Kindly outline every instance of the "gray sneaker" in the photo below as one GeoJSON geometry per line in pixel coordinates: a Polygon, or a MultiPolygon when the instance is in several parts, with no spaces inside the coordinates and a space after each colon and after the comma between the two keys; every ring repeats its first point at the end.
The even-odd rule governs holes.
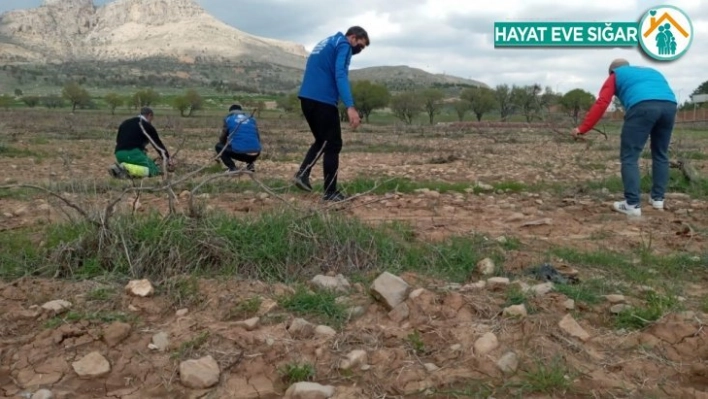
{"type": "Polygon", "coordinates": [[[293,181],[296,187],[304,191],[311,192],[313,190],[309,180],[308,176],[297,173],[294,177],[293,181]]]}
{"type": "Polygon", "coordinates": [[[334,191],[336,192],[327,193],[323,196],[323,200],[325,201],[338,202],[343,201],[347,199],[343,194],[338,191],[334,191]]]}
{"type": "Polygon", "coordinates": [[[109,170],[109,174],[114,178],[121,179],[125,179],[129,177],[129,175],[126,169],[121,165],[116,163],[116,164],[111,165],[108,170],[109,170]]]}

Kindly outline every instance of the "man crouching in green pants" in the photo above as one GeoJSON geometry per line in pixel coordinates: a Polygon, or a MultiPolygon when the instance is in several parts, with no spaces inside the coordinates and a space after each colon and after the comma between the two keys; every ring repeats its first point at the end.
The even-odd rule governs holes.
{"type": "Polygon", "coordinates": [[[152,109],[143,106],[139,116],[125,120],[119,127],[116,140],[115,155],[117,163],[109,168],[110,175],[117,178],[138,177],[153,177],[163,173],[153,160],[148,157],[146,148],[148,143],[157,151],[162,159],[167,161],[170,168],[174,165],[166,148],[160,139],[155,128],[151,123],[154,116],[152,109]]]}

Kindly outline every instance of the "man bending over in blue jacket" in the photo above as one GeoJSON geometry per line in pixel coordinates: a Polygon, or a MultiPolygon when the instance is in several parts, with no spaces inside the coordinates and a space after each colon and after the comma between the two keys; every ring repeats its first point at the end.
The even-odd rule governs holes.
{"type": "Polygon", "coordinates": [[[251,172],[255,172],[255,168],[254,164],[260,154],[262,149],[260,140],[259,131],[255,118],[245,114],[240,105],[234,104],[229,109],[229,113],[224,119],[222,131],[219,142],[215,147],[217,154],[221,153],[220,159],[228,169],[228,172],[235,172],[238,170],[234,161],[235,160],[247,163],[246,169],[251,172]],[[230,139],[230,146],[224,149],[224,147],[230,139]]]}

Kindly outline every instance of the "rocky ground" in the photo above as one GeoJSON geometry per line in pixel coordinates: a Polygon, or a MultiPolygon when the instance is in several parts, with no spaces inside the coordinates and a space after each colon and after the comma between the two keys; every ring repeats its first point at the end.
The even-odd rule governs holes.
{"type": "MultiPolygon", "coordinates": [[[[84,280],[25,278],[0,282],[0,395],[9,398],[450,398],[708,398],[704,321],[708,307],[705,266],[706,197],[700,186],[688,188],[675,178],[664,212],[645,207],[643,217],[631,220],[610,211],[609,204],[622,197],[618,183],[617,138],[594,138],[590,144],[562,140],[540,128],[521,128],[517,131],[363,127],[359,133],[346,133],[340,181],[345,189],[361,195],[337,208],[323,208],[317,193],[302,194],[287,184],[310,139],[303,125],[283,126],[265,121],[266,152],[255,174],[268,190],[251,183],[247,176],[216,180],[191,193],[194,185],[177,189],[176,212],[189,213],[190,196],[204,210],[220,210],[237,217],[286,208],[344,214],[374,224],[396,220],[411,223],[417,240],[432,242],[483,235],[504,250],[503,260],[455,259],[468,264],[469,275],[458,283],[414,273],[323,273],[294,285],[232,278],[184,277],[189,283],[176,288],[159,281],[112,277],[84,280]],[[525,273],[530,267],[547,263],[560,273],[552,277],[525,273]]],[[[113,119],[105,117],[71,123],[72,134],[61,135],[38,121],[33,134],[19,136],[9,121],[0,164],[5,185],[29,184],[50,190],[92,212],[103,208],[129,183],[110,181],[105,170],[111,154],[113,119]]],[[[32,238],[40,228],[77,215],[42,190],[11,188],[0,192],[0,230],[8,234],[24,230],[32,238]]],[[[178,177],[205,164],[212,175],[222,171],[209,160],[213,135],[201,123],[179,128],[181,136],[164,133],[166,142],[180,144],[178,177]]],[[[164,193],[128,194],[116,207],[119,214],[169,211],[164,193]]],[[[686,132],[681,140],[690,141],[691,154],[700,154],[705,143],[686,132]]],[[[698,155],[692,155],[693,165],[704,175],[705,161],[698,155]]]]}

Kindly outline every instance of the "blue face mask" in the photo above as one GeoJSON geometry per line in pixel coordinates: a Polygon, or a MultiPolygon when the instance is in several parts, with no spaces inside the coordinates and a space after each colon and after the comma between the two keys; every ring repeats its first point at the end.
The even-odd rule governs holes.
{"type": "Polygon", "coordinates": [[[360,44],[355,45],[357,46],[352,46],[352,54],[355,55],[360,53],[364,48],[364,46],[360,44]]]}

